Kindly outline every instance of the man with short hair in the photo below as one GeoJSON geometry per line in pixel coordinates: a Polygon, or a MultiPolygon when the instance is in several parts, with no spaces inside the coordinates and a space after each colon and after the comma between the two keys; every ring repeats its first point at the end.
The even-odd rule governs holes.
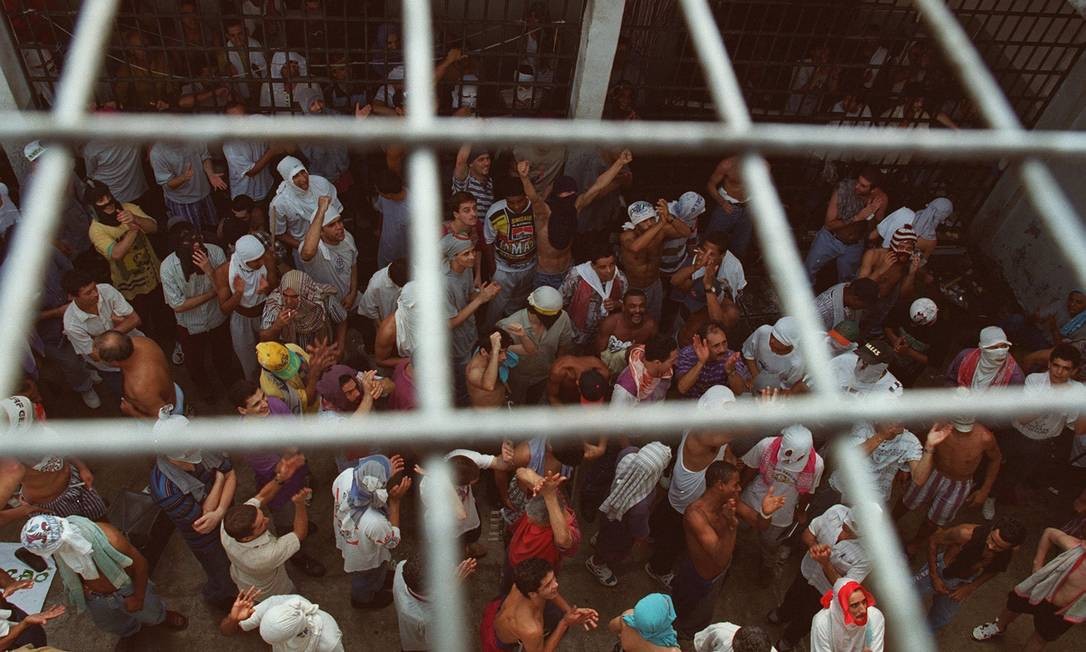
{"type": "Polygon", "coordinates": [[[159,418],[163,410],[169,413],[180,415],[185,411],[184,394],[179,386],[172,380],[165,355],[157,343],[148,338],[111,330],[95,337],[93,355],[104,363],[120,370],[123,383],[123,391],[120,401],[120,411],[127,416],[139,418],[159,418]]]}
{"type": "Polygon", "coordinates": [[[684,510],[682,522],[687,554],[677,567],[671,586],[677,614],[675,627],[680,637],[688,640],[711,622],[714,599],[731,564],[738,527],[738,518],[743,518],[760,529],[766,526],[764,521],[782,508],[785,502],[784,496],[774,496],[772,487],[766,492],[757,511],[739,508],[738,497],[741,488],[738,469],[731,464],[718,460],[709,465],[705,473],[705,492],[684,510]]]}
{"type": "Polygon", "coordinates": [[[824,327],[828,331],[845,321],[859,322],[865,310],[872,307],[878,299],[878,285],[874,280],[867,278],[862,278],[851,281],[839,283],[827,289],[818,295],[815,300],[815,307],[824,327]]]}
{"type": "Polygon", "coordinates": [[[537,224],[549,218],[551,208],[544,202],[531,202],[528,193],[535,194],[534,187],[526,175],[518,179],[502,175],[496,179],[495,193],[500,199],[491,205],[484,221],[484,234],[486,243],[492,247],[495,269],[492,280],[501,287],[501,291],[490,303],[482,327],[487,330],[510,312],[520,310],[534,285],[537,258],[536,254],[537,224]]]}
{"type": "Polygon", "coordinates": [[[150,148],[149,157],[156,181],[162,187],[168,216],[179,217],[199,228],[214,229],[216,221],[216,212],[211,195],[212,189],[226,191],[228,187],[221,174],[216,172],[206,145],[187,145],[164,142],[157,142],[150,148]]]}
{"type": "Polygon", "coordinates": [[[627,210],[629,221],[623,224],[619,239],[622,267],[629,281],[629,287],[644,291],[648,300],[647,311],[657,321],[661,320],[664,293],[660,275],[660,264],[665,240],[690,237],[691,229],[688,225],[672,216],[667,202],[661,198],[654,206],[645,200],[631,203],[627,210]]]}
{"type": "Polygon", "coordinates": [[[873,166],[863,167],[856,179],[844,179],[839,182],[828,202],[824,225],[817,235],[804,263],[812,286],[819,271],[830,262],[837,261],[837,282],[846,282],[855,277],[860,266],[868,231],[885,216],[888,202],[888,196],[882,189],[884,174],[873,166]]]}
{"type": "Polygon", "coordinates": [[[964,602],[980,587],[999,574],[1007,570],[1018,547],[1025,541],[1026,529],[1018,520],[1002,517],[989,526],[966,523],[937,530],[929,540],[927,562],[915,576],[914,586],[922,601],[932,595],[932,600],[927,616],[929,625],[937,632],[951,622],[964,602]]]}
{"type": "MultiPolygon", "coordinates": [[[[1086,434],[1086,418],[1077,411],[1022,416],[1012,421],[1012,428],[997,431],[998,442],[1004,458],[1004,467],[998,477],[994,488],[995,496],[987,499],[984,506],[985,519],[994,516],[996,497],[1014,502],[1019,484],[1033,480],[1039,468],[1046,464],[1055,452],[1057,440],[1067,429],[1071,429],[1076,437],[1086,434]]],[[[1023,390],[1026,395],[1052,394],[1083,386],[1074,379],[1081,365],[1082,358],[1080,352],[1072,344],[1062,343],[1051,349],[1048,371],[1031,374],[1026,377],[1023,390]]]]}
{"type": "Polygon", "coordinates": [[[741,627],[730,622],[719,622],[711,625],[694,635],[693,643],[695,652],[775,652],[771,639],[767,632],[759,626],[745,625],[741,627]]]}
{"type": "Polygon", "coordinates": [[[87,612],[93,622],[104,632],[121,636],[117,649],[122,650],[134,649],[132,638],[143,628],[163,624],[170,630],[184,630],[189,620],[179,612],[167,610],[150,579],[147,560],[125,537],[117,528],[105,522],[95,523],[80,516],[61,517],[50,515],[38,515],[29,519],[22,529],[20,537],[23,546],[32,553],[41,557],[53,559],[62,582],[65,598],[75,613],[87,612]]]}
{"type": "Polygon", "coordinates": [[[304,457],[299,454],[280,463],[273,479],[264,485],[258,494],[241,505],[234,505],[227,510],[221,524],[221,543],[231,563],[230,574],[237,586],[256,587],[262,599],[275,595],[287,595],[295,592],[295,586],[285,568],[285,562],[301,550],[301,542],[307,537],[309,520],[306,503],[312,495],[312,489],[304,488],[293,495],[294,515],[292,532],[277,537],[269,531],[270,519],[265,516],[261,508],[305,462],[304,457]]]}
{"type": "Polygon", "coordinates": [[[616,378],[610,402],[615,405],[633,405],[664,400],[672,382],[674,365],[679,353],[674,339],[657,333],[644,343],[630,347],[626,367],[616,378]]]}
{"type": "MultiPolygon", "coordinates": [[[[229,610],[237,593],[237,588],[231,578],[230,563],[217,530],[228,508],[232,504],[237,482],[236,474],[229,456],[199,450],[192,449],[159,455],[151,471],[149,491],[151,497],[173,523],[206,575],[207,581],[202,591],[205,601],[220,609],[229,610]]],[[[185,417],[175,415],[159,419],[154,428],[156,437],[166,439],[183,431],[189,421],[185,417]]]]}
{"type": "Polygon", "coordinates": [[[644,292],[640,290],[630,289],[623,295],[620,309],[604,318],[600,323],[592,347],[614,375],[626,368],[628,352],[634,345],[643,345],[658,332],[657,322],[647,315],[647,299],[644,292]]]}
{"type": "Polygon", "coordinates": [[[451,219],[444,221],[442,225],[441,236],[452,235],[469,239],[476,254],[473,272],[473,281],[476,286],[482,286],[482,262],[484,257],[485,247],[483,247],[484,237],[482,222],[477,213],[477,200],[473,195],[465,191],[455,191],[447,202],[447,215],[451,212],[451,219]]]}
{"type": "Polygon", "coordinates": [[[1002,636],[1010,625],[1023,613],[1034,616],[1034,632],[1023,649],[1027,652],[1041,652],[1048,643],[1056,641],[1075,625],[1081,623],[1086,615],[1086,564],[1082,563],[1086,555],[1086,541],[1070,536],[1055,528],[1047,528],[1040,539],[1032,566],[1032,574],[1013,588],[1008,594],[1005,607],[997,619],[974,628],[971,635],[974,641],[988,641],[1002,636]],[[1046,563],[1047,554],[1054,543],[1063,552],[1046,563]]]}
{"type": "Polygon", "coordinates": [[[516,342],[510,349],[520,357],[518,364],[511,371],[509,377],[510,394],[514,404],[537,403],[543,398],[551,368],[557,357],[571,349],[573,342],[573,330],[570,318],[562,308],[561,293],[548,286],[540,286],[528,296],[528,306],[498,322],[497,326],[510,334],[516,342]]]}
{"type": "Polygon", "coordinates": [[[138,335],[143,335],[137,328],[140,324],[140,317],[119,292],[109,284],[97,284],[90,275],[80,270],[72,270],[62,275],[61,286],[71,301],[66,307],[63,316],[63,331],[75,352],[99,372],[104,372],[102,378],[118,395],[122,387],[121,376],[117,369],[98,358],[94,352],[94,338],[109,330],[138,335]]]}
{"type": "MultiPolygon", "coordinates": [[[[401,649],[405,652],[423,652],[439,648],[432,626],[435,616],[429,599],[434,592],[429,590],[425,556],[415,551],[408,559],[399,562],[395,568],[392,591],[396,613],[401,649]]],[[[457,568],[457,578],[461,583],[477,569],[477,563],[474,558],[467,558],[460,562],[457,568]]]]}
{"type": "Polygon", "coordinates": [[[574,342],[578,345],[583,345],[593,340],[603,319],[621,309],[621,300],[625,293],[628,285],[625,275],[615,265],[614,255],[609,246],[598,242],[590,251],[587,261],[570,268],[559,288],[563,298],[564,307],[570,316],[574,331],[574,342]]]}
{"type": "Polygon", "coordinates": [[[603,401],[607,392],[610,372],[600,359],[594,356],[585,356],[565,355],[556,359],[551,368],[547,386],[547,398],[550,405],[597,403],[603,401]]]}
{"type": "Polygon", "coordinates": [[[809,634],[812,619],[821,608],[821,599],[840,578],[847,578],[858,583],[862,582],[871,570],[871,562],[856,524],[855,509],[837,504],[819,517],[812,520],[801,536],[808,549],[802,560],[799,573],[789,588],[782,602],[767,615],[770,624],[786,624],[781,638],[776,645],[777,650],[784,652],[794,649],[801,639],[809,634]]]}
{"type": "Polygon", "coordinates": [[[571,607],[558,592],[558,582],[551,564],[540,558],[529,558],[513,567],[513,586],[505,598],[499,598],[486,605],[480,627],[483,652],[500,652],[511,649],[519,643],[525,652],[543,652],[557,649],[558,645],[569,629],[582,625],[588,628],[595,628],[598,622],[598,614],[594,609],[571,607]],[[565,613],[548,633],[545,612],[552,604],[565,613]]]}
{"type": "Polygon", "coordinates": [[[225,18],[223,24],[227,40],[226,46],[227,66],[233,77],[239,80],[234,87],[237,94],[243,101],[247,102],[258,94],[257,84],[268,77],[268,64],[262,44],[250,35],[245,20],[238,18],[225,18]]]}
{"type": "Polygon", "coordinates": [[[739,353],[728,349],[728,341],[723,324],[711,320],[700,329],[700,333],[694,335],[692,343],[680,350],[675,365],[678,393],[687,398],[699,398],[710,386],[726,384],[737,395],[746,394],[750,388],[750,374],[739,353]]]}
{"type": "Polygon", "coordinates": [[[953,520],[963,505],[982,506],[989,494],[999,471],[1003,456],[992,432],[969,416],[959,416],[952,419],[952,430],[943,426],[931,434],[925,448],[933,449],[934,467],[924,485],[912,483],[894,510],[895,521],[906,512],[917,509],[930,502],[926,518],[907,547],[910,552],[917,550],[932,532],[953,520]],[[988,461],[982,486],[974,489],[973,476],[985,456],[988,461]]]}
{"type": "Polygon", "coordinates": [[[492,159],[490,152],[483,146],[473,146],[465,143],[458,151],[454,168],[451,188],[453,192],[467,192],[475,199],[475,213],[479,222],[484,221],[494,200],[494,181],[490,174],[492,159]]]}
{"type": "Polygon", "coordinates": [[[345,227],[342,213],[334,213],[331,209],[331,197],[323,196],[318,199],[318,209],[307,229],[299,251],[303,269],[315,282],[336,287],[338,301],[348,313],[354,310],[358,297],[358,270],[357,266],[358,250],[353,236],[345,227]]]}
{"type": "Polygon", "coordinates": [[[403,258],[397,258],[388,265],[376,271],[370,278],[365,291],[360,298],[357,310],[358,314],[369,318],[379,324],[396,310],[396,303],[402,289],[409,281],[407,260],[403,258]]]}
{"type": "Polygon", "coordinates": [[[742,263],[729,249],[729,244],[723,233],[711,232],[703,237],[699,246],[690,253],[677,271],[670,278],[672,300],[680,303],[679,312],[685,323],[680,335],[680,340],[684,341],[707,321],[717,321],[729,328],[737,325],[740,315],[737,304],[740,294],[747,284],[742,263]]]}

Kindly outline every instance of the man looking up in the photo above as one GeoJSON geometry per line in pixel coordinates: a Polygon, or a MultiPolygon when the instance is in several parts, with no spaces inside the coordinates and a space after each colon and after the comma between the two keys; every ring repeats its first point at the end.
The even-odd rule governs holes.
{"type": "Polygon", "coordinates": [[[856,276],[864,251],[864,243],[870,228],[882,220],[886,213],[888,197],[882,189],[883,175],[876,167],[868,166],[862,170],[856,179],[845,179],[839,182],[827,205],[824,225],[815,238],[805,262],[810,281],[814,285],[818,272],[830,262],[837,261],[837,282],[849,281],[856,276]]]}
{"type": "Polygon", "coordinates": [[[629,221],[623,224],[623,231],[619,237],[622,267],[629,281],[629,287],[642,290],[646,294],[648,314],[657,322],[661,319],[663,300],[663,290],[660,274],[660,263],[665,240],[687,237],[692,233],[690,227],[672,216],[665,200],[659,199],[655,207],[647,201],[634,202],[628,208],[629,221]]]}
{"type": "Polygon", "coordinates": [[[647,315],[647,299],[643,291],[630,289],[626,292],[622,299],[620,310],[604,318],[600,324],[594,340],[593,349],[607,365],[613,374],[618,374],[626,367],[628,353],[633,346],[646,344],[657,332],[657,322],[647,315]]]}

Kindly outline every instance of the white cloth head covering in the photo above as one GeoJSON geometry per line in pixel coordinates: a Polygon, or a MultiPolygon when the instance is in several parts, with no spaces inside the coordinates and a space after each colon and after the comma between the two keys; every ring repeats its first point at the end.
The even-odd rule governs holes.
{"type": "Polygon", "coordinates": [[[36,555],[46,558],[55,554],[69,567],[86,580],[93,580],[99,578],[99,572],[93,560],[91,543],[76,531],[65,518],[52,515],[38,515],[29,519],[21,531],[21,542],[24,548],[36,555]]]}
{"type": "Polygon", "coordinates": [[[654,206],[648,201],[641,200],[631,203],[628,207],[627,211],[630,221],[626,222],[622,225],[622,230],[634,230],[638,224],[647,220],[656,218],[656,211],[654,206]]]}
{"type": "Polygon", "coordinates": [[[233,284],[236,277],[241,277],[245,283],[245,287],[241,301],[242,307],[251,307],[257,305],[263,300],[263,296],[258,291],[261,279],[267,276],[267,269],[263,266],[255,270],[247,266],[246,262],[262,257],[266,251],[262,242],[255,236],[248,234],[239,238],[235,244],[235,249],[230,259],[228,269],[228,286],[233,292],[233,284]]]}
{"type": "Polygon", "coordinates": [[[782,429],[781,433],[782,439],[778,454],[777,467],[784,470],[797,473],[803,470],[807,464],[808,457],[813,448],[813,437],[811,431],[802,425],[795,424],[782,429]]]}
{"type": "Polygon", "coordinates": [[[1006,362],[1009,353],[1009,348],[1002,348],[994,349],[988,348],[1001,344],[1011,345],[1004,331],[999,326],[989,326],[981,329],[978,344],[980,351],[980,358],[974,374],[971,386],[975,388],[987,388],[1006,362]]]}
{"type": "Polygon", "coordinates": [[[299,173],[307,169],[298,158],[291,156],[285,156],[277,165],[277,171],[284,182],[289,183],[296,192],[301,193],[306,192],[297,187],[293,182],[293,178],[299,173]]]}
{"type": "Polygon", "coordinates": [[[294,183],[293,179],[299,173],[307,170],[300,160],[292,156],[286,156],[279,163],[276,168],[282,180],[277,188],[271,205],[277,212],[304,216],[307,221],[311,221],[316,214],[319,197],[328,195],[332,200],[325,214],[325,225],[333,217],[341,215],[344,208],[338,197],[338,193],[334,185],[322,176],[310,173],[308,190],[303,190],[294,183]]]}
{"type": "Polygon", "coordinates": [[[405,67],[402,65],[397,65],[388,72],[387,79],[389,81],[403,81],[405,77],[405,67]]]}
{"type": "Polygon", "coordinates": [[[547,315],[555,315],[561,312],[563,305],[563,299],[561,293],[553,287],[543,285],[532,291],[528,298],[529,305],[541,313],[547,315]]]}
{"type": "MultiPolygon", "coordinates": [[[[694,635],[693,642],[695,652],[733,652],[732,642],[741,627],[730,622],[722,622],[712,624],[694,635]]],[[[777,652],[776,647],[771,647],[769,652],[777,652]]]]}
{"type": "Polygon", "coordinates": [[[723,385],[715,385],[708,388],[704,394],[698,400],[697,405],[698,409],[704,409],[709,410],[718,409],[722,409],[729,403],[734,403],[736,400],[734,393],[731,389],[723,385]]]}
{"type": "Polygon", "coordinates": [[[396,342],[399,355],[405,357],[411,357],[416,339],[416,326],[413,311],[417,304],[416,283],[412,281],[404,285],[397,300],[397,308],[394,314],[396,329],[396,342]]]}
{"type": "MultiPolygon", "coordinates": [[[[846,576],[838,579],[832,589],[830,602],[827,608],[830,616],[831,634],[834,652],[861,652],[866,648],[865,639],[866,624],[855,623],[846,613],[839,597],[840,592],[846,585],[859,582],[846,576]]],[[[874,607],[870,603],[869,608],[874,607]]]]}
{"type": "Polygon", "coordinates": [[[771,330],[773,337],[783,344],[789,346],[794,346],[798,343],[800,330],[798,320],[791,316],[783,316],[774,324],[771,330]]]}
{"type": "Polygon", "coordinates": [[[878,233],[882,239],[881,247],[886,248],[890,247],[892,237],[895,231],[902,226],[908,224],[913,224],[916,213],[912,210],[906,207],[902,207],[887,215],[876,227],[878,233]]]}
{"type": "Polygon", "coordinates": [[[923,209],[916,213],[912,223],[918,237],[927,240],[935,240],[937,227],[953,213],[953,204],[949,199],[941,197],[933,200],[923,209]]]}
{"type": "Polygon", "coordinates": [[[315,652],[318,648],[323,622],[319,615],[319,606],[300,596],[291,596],[291,598],[268,609],[261,618],[259,631],[262,639],[272,645],[287,645],[288,649],[310,652],[315,652]],[[289,644],[295,639],[301,639],[298,644],[289,644]]]}
{"type": "Polygon", "coordinates": [[[692,227],[696,226],[697,217],[704,213],[706,208],[705,199],[699,193],[692,191],[684,192],[677,200],[668,203],[668,210],[675,218],[692,227]]]}
{"type": "Polygon", "coordinates": [[[620,520],[628,510],[649,496],[662,476],[671,458],[671,451],[669,447],[659,442],[650,442],[634,453],[627,454],[618,462],[610,493],[600,506],[599,511],[603,512],[609,520],[616,521],[620,520]]]}

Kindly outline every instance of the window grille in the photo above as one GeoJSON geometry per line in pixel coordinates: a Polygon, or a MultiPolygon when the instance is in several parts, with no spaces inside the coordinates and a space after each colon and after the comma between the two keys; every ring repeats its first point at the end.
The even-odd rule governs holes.
{"type": "MultiPolygon", "coordinates": [[[[260,124],[219,116],[93,115],[87,114],[120,0],[92,0],[82,3],[50,112],[6,114],[0,117],[0,140],[17,141],[40,138],[55,144],[41,157],[0,292],[0,352],[0,396],[17,386],[21,350],[36,311],[36,297],[51,237],[58,225],[60,199],[74,162],[70,146],[95,138],[147,143],[168,134],[178,141],[203,142],[232,139],[337,141],[359,145],[398,142],[409,147],[408,181],[412,189],[412,259],[420,296],[421,339],[416,359],[420,406],[414,413],[375,413],[363,421],[303,421],[285,429],[269,429],[267,423],[218,417],[194,419],[185,433],[160,443],[144,425],[125,419],[50,422],[60,438],[29,436],[4,442],[4,455],[31,456],[60,452],[87,457],[154,453],[177,448],[223,447],[227,431],[230,449],[277,448],[304,441],[311,449],[341,446],[361,435],[372,441],[449,443],[548,433],[558,438],[588,431],[603,434],[672,433],[687,428],[746,426],[766,431],[798,421],[819,428],[843,428],[857,421],[916,420],[971,413],[996,423],[1018,414],[1077,409],[1086,398],[1082,390],[1031,397],[1009,388],[964,398],[950,391],[911,390],[896,401],[857,400],[834,389],[809,287],[784,211],[763,156],[819,150],[873,155],[912,154],[948,160],[1011,161],[1018,169],[1030,198],[1079,283],[1086,286],[1086,238],[1081,221],[1046,167],[1045,160],[1086,158],[1086,134],[1028,131],[961,26],[941,0],[914,0],[917,12],[983,119],[986,129],[939,134],[781,124],[755,124],[707,0],[683,0],[680,4],[697,58],[704,73],[714,115],[696,122],[615,122],[507,119],[482,122],[436,116],[432,87],[433,46],[430,2],[405,0],[403,10],[408,93],[414,98],[402,122],[332,117],[298,120],[281,116],[260,124]],[[625,413],[542,406],[483,413],[454,411],[451,407],[442,278],[438,264],[439,187],[435,150],[469,141],[503,146],[526,142],[623,145],[642,151],[718,149],[742,152],[743,171],[751,194],[759,243],[785,310],[800,320],[802,345],[817,389],[809,395],[766,405],[741,403],[723,415],[692,411],[684,402],[667,402],[625,413]]],[[[861,502],[860,523],[874,561],[874,580],[900,649],[933,650],[889,516],[861,502]]],[[[447,650],[467,650],[455,571],[452,526],[447,514],[437,514],[425,525],[435,585],[450,587],[435,599],[439,639],[447,650]]],[[[839,446],[836,454],[850,494],[868,495],[875,489],[857,450],[839,446]]],[[[434,461],[431,474],[448,477],[446,464],[434,461]]]]}

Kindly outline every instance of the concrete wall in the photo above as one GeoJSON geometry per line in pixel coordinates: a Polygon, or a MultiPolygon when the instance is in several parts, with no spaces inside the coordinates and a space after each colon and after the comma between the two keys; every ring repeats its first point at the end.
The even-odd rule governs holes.
{"type": "MultiPolygon", "coordinates": [[[[1077,285],[1067,265],[1056,253],[1056,246],[1030,203],[1014,170],[1007,170],[970,225],[970,236],[983,252],[992,257],[1001,268],[1019,303],[1027,310],[1045,308],[1064,299],[1067,292],[1077,285]]],[[[1086,130],[1086,57],[1082,57],[1073,67],[1038,122],[1037,129],[1070,130],[1086,130]]],[[[1057,163],[1050,167],[1081,217],[1086,213],[1086,185],[1082,181],[1082,163],[1057,163]]],[[[1086,247],[1080,254],[1086,255],[1086,247]]]]}

